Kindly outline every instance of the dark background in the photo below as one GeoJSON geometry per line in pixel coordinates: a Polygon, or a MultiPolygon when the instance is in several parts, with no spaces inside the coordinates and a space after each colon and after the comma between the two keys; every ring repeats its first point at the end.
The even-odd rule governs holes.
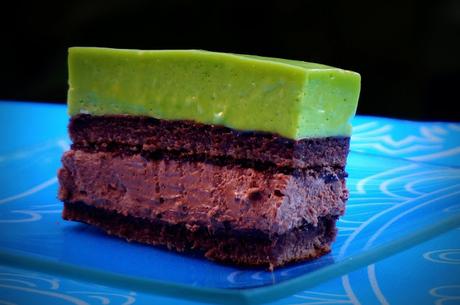
{"type": "Polygon", "coordinates": [[[140,1],[98,1],[80,0],[76,1],[61,1],[47,5],[42,1],[14,2],[13,6],[1,9],[0,88],[0,99],[65,102],[67,85],[66,55],[68,46],[95,46],[148,49],[181,49],[194,48],[228,52],[245,53],[318,62],[356,71],[362,74],[362,90],[358,113],[426,120],[459,120],[460,66],[460,0],[426,2],[408,1],[393,2],[381,1],[355,2],[301,1],[255,2],[216,1],[207,3],[196,1],[140,1]]]}

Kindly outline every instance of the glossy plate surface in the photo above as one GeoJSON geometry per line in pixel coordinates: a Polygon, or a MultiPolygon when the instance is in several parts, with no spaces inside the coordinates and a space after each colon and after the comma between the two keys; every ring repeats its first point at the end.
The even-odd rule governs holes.
{"type": "Polygon", "coordinates": [[[62,205],[56,198],[57,188],[56,172],[60,165],[60,157],[69,144],[66,132],[67,117],[65,107],[42,104],[0,103],[0,127],[7,132],[0,135],[0,260],[13,265],[59,273],[127,287],[131,286],[168,294],[177,294],[178,289],[190,297],[226,302],[241,300],[252,302],[280,297],[365,265],[423,241],[460,224],[460,176],[459,147],[460,125],[439,123],[417,124],[410,122],[368,117],[357,117],[354,122],[354,134],[347,169],[350,194],[346,215],[338,221],[339,235],[331,253],[319,259],[278,269],[273,273],[260,269],[246,269],[216,264],[200,258],[133,243],[110,237],[87,225],[62,221],[60,216],[62,205]]]}

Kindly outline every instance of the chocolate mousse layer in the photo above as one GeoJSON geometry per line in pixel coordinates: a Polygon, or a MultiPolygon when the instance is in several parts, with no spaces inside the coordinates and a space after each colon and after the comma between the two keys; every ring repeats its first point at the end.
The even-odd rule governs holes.
{"type": "Polygon", "coordinates": [[[336,235],[336,216],[319,217],[317,225],[305,223],[282,234],[270,234],[257,230],[251,230],[241,231],[226,227],[216,230],[210,230],[203,226],[191,228],[186,224],[182,223],[172,224],[163,220],[154,218],[149,219],[124,215],[113,211],[93,207],[81,202],[64,202],[63,218],[67,220],[79,221],[99,227],[109,234],[124,238],[128,240],[147,244],[164,246],[171,250],[182,251],[194,251],[202,253],[209,259],[232,264],[255,266],[266,266],[270,269],[295,261],[311,259],[329,252],[330,246],[336,235]]]}
{"type": "Polygon", "coordinates": [[[344,174],[342,170],[326,167],[316,170],[296,170],[289,174],[268,170],[260,170],[235,164],[217,165],[209,162],[166,159],[147,159],[138,154],[130,155],[123,155],[107,152],[99,152],[91,153],[74,149],[65,153],[62,160],[64,166],[59,172],[60,189],[59,196],[61,200],[70,203],[81,202],[96,208],[138,218],[160,220],[171,225],[182,224],[192,231],[203,227],[212,232],[227,229],[237,231],[258,230],[270,236],[284,234],[307,223],[313,226],[318,225],[319,219],[327,216],[336,217],[343,214],[348,193],[345,187],[344,174]]]}
{"type": "Polygon", "coordinates": [[[112,115],[96,116],[84,114],[79,114],[72,117],[69,126],[69,133],[75,149],[102,151],[126,150],[126,148],[135,152],[145,152],[170,151],[179,156],[202,156],[209,159],[214,158],[226,158],[273,164],[278,167],[297,168],[307,168],[324,166],[344,168],[349,148],[349,137],[330,137],[293,140],[270,133],[243,131],[239,131],[222,126],[202,124],[184,120],[161,120],[149,117],[122,115],[112,115]]]}

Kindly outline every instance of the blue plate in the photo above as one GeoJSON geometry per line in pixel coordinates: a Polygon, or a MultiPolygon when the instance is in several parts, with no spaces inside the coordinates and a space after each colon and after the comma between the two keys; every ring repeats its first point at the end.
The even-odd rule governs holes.
{"type": "Polygon", "coordinates": [[[66,133],[67,116],[63,106],[21,103],[0,103],[0,128],[9,131],[0,137],[0,261],[14,266],[35,269],[127,288],[224,303],[245,302],[250,303],[271,300],[285,296],[358,268],[414,245],[460,224],[460,172],[458,158],[460,126],[456,124],[431,123],[421,127],[410,122],[361,117],[355,119],[355,131],[347,167],[350,195],[346,215],[338,221],[339,234],[331,253],[316,260],[292,265],[269,272],[263,269],[240,268],[216,264],[199,257],[171,252],[158,248],[132,243],[108,236],[91,226],[62,221],[60,216],[62,205],[56,198],[57,190],[56,172],[60,165],[60,158],[69,143],[66,133]],[[442,166],[450,163],[457,166],[442,166]]]}

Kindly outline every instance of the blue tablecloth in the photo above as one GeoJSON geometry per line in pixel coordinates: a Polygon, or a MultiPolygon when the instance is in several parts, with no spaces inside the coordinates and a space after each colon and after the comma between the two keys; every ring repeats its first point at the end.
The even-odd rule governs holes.
{"type": "MultiPolygon", "coordinates": [[[[454,203],[444,208],[448,214],[460,212],[460,123],[440,123],[413,122],[382,118],[357,116],[353,122],[354,129],[351,145],[351,162],[360,163],[361,154],[377,156],[376,161],[397,164],[387,170],[361,178],[353,182],[353,169],[350,175],[351,184],[350,188],[351,198],[347,213],[339,225],[339,239],[343,239],[341,249],[350,244],[360,234],[376,215],[390,210],[398,204],[421,201],[413,210],[426,204],[431,200],[453,199],[454,203]],[[360,202],[359,197],[374,187],[382,197],[368,197],[360,202]],[[430,199],[429,195],[436,195],[435,199],[430,199]]],[[[315,286],[270,303],[277,304],[460,304],[460,228],[455,228],[420,244],[357,270],[323,282],[315,286]]],[[[58,221],[61,208],[56,199],[51,198],[45,202],[35,202],[33,195],[46,189],[56,187],[56,177],[52,175],[43,180],[42,173],[48,169],[38,167],[30,169],[30,174],[26,177],[14,174],[25,171],[19,161],[29,158],[41,158],[40,164],[56,164],[60,161],[45,152],[52,147],[58,147],[61,152],[69,147],[65,128],[68,119],[64,106],[28,103],[0,103],[0,120],[1,134],[0,145],[0,207],[1,238],[8,241],[8,236],[13,236],[16,227],[10,224],[49,217],[58,221]],[[21,189],[17,187],[24,179],[37,180],[32,187],[21,189]]],[[[154,303],[203,304],[197,301],[130,289],[124,289],[98,282],[84,280],[69,273],[65,274],[26,268],[0,261],[0,304],[150,304],[154,303]]],[[[377,224],[373,230],[377,232],[410,212],[406,210],[387,221],[377,224]]],[[[46,244],[48,240],[36,234],[37,246],[46,244]]],[[[13,247],[15,242],[8,242],[0,246],[13,247]]],[[[400,231],[391,234],[403,235],[409,232],[400,231]]],[[[261,277],[256,272],[253,277],[261,277]]],[[[434,222],[441,220],[433,217],[434,222]]]]}

